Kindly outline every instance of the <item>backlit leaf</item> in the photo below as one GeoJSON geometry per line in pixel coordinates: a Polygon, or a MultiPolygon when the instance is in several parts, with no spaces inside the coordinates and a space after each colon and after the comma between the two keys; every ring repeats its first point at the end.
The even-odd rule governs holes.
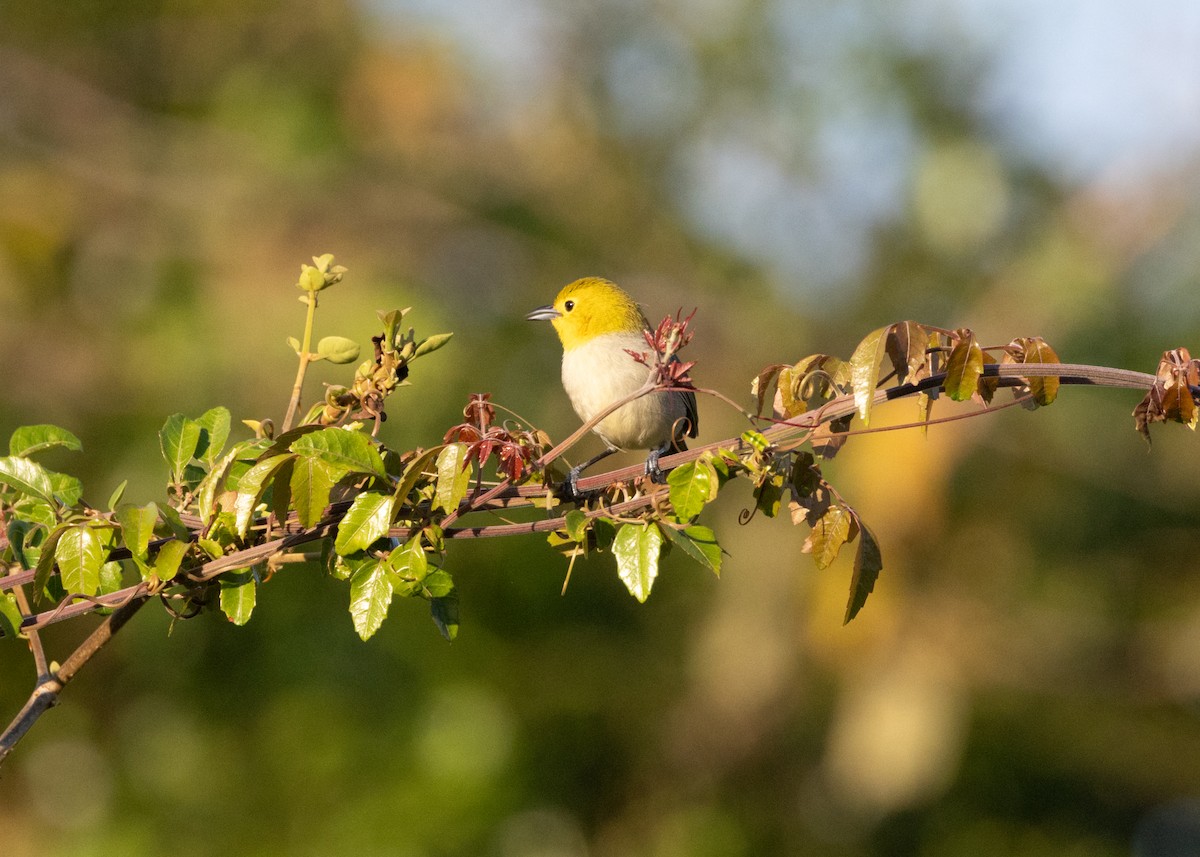
{"type": "Polygon", "coordinates": [[[338,531],[334,546],[337,553],[343,556],[357,551],[364,550],[387,533],[390,526],[395,499],[393,495],[373,492],[364,492],[356,496],[352,504],[338,525],[338,531]]]}
{"type": "Polygon", "coordinates": [[[944,388],[948,396],[955,401],[965,401],[976,393],[983,368],[983,355],[973,332],[965,329],[959,331],[960,336],[953,348],[947,361],[944,388]]]}
{"type": "Polygon", "coordinates": [[[343,468],[347,473],[354,472],[386,477],[386,473],[381,456],[369,437],[360,431],[337,428],[326,428],[301,436],[291,446],[292,451],[306,457],[317,457],[337,468],[343,468]]]}
{"type": "Polygon", "coordinates": [[[69,507],[76,505],[82,497],[83,490],[81,481],[76,476],[51,471],[47,471],[53,493],[62,505],[69,507]]]}
{"type": "Polygon", "coordinates": [[[398,501],[402,504],[410,503],[410,495],[425,475],[425,470],[429,467],[441,450],[441,447],[434,447],[420,453],[407,465],[402,476],[398,482],[394,493],[398,501]]]}
{"type": "Polygon", "coordinates": [[[274,477],[294,456],[290,453],[284,453],[257,461],[237,482],[237,497],[234,504],[235,520],[235,530],[239,536],[244,537],[248,531],[255,510],[274,477]]]}
{"type": "Polygon", "coordinates": [[[172,580],[178,573],[182,561],[190,546],[190,542],[177,540],[167,541],[159,547],[155,559],[155,563],[152,570],[159,579],[164,582],[172,580]]]}
{"type": "Polygon", "coordinates": [[[660,529],[670,540],[675,545],[695,561],[708,568],[719,577],[722,558],[722,551],[711,528],[699,525],[693,525],[681,530],[665,526],[660,529]]]}
{"type": "Polygon", "coordinates": [[[566,514],[564,523],[565,529],[570,539],[576,542],[581,542],[586,538],[588,521],[586,513],[578,509],[573,509],[566,514]]]}
{"type": "Polygon", "coordinates": [[[841,548],[850,537],[852,518],[850,511],[841,505],[834,504],[830,506],[813,527],[810,542],[813,558],[818,569],[826,569],[836,558],[841,548]]]}
{"type": "Polygon", "coordinates": [[[296,511],[300,524],[307,528],[313,527],[320,521],[322,513],[329,503],[330,491],[340,476],[333,467],[318,457],[299,456],[294,462],[289,484],[292,506],[296,511]]]}
{"type": "Polygon", "coordinates": [[[393,587],[386,570],[380,562],[371,562],[360,567],[351,577],[350,600],[350,612],[354,628],[362,640],[367,640],[377,631],[386,617],[393,595],[393,587]]]}
{"type": "Polygon", "coordinates": [[[106,558],[106,552],[97,533],[85,525],[77,525],[69,528],[63,532],[57,543],[54,553],[60,572],[62,583],[67,592],[75,594],[93,595],[98,591],[100,583],[100,569],[106,558]]]}
{"type": "Polygon", "coordinates": [[[674,468],[668,476],[669,496],[676,515],[681,521],[690,521],[700,514],[705,505],[715,497],[718,486],[717,474],[710,460],[702,458],[689,462],[674,468]]]}
{"type": "Polygon", "coordinates": [[[231,623],[240,626],[245,625],[250,619],[256,603],[257,584],[253,573],[249,568],[222,573],[219,583],[219,600],[221,609],[231,623]]]}
{"type": "Polygon", "coordinates": [[[114,516],[121,528],[125,546],[137,557],[145,556],[158,518],[158,510],[156,504],[152,502],[144,506],[138,506],[132,503],[119,505],[114,516]]]}
{"type": "Polygon", "coordinates": [[[467,493],[472,471],[468,464],[468,449],[466,443],[453,443],[444,447],[438,456],[436,465],[437,477],[434,495],[434,508],[443,510],[448,513],[456,509],[467,493]]]}
{"type": "Polygon", "coordinates": [[[353,362],[358,359],[360,352],[360,346],[353,340],[340,336],[325,336],[318,342],[316,353],[319,357],[335,364],[344,364],[353,362]]]}
{"type": "Polygon", "coordinates": [[[438,598],[445,597],[454,591],[454,583],[449,573],[442,569],[437,569],[426,576],[422,582],[422,595],[427,598],[438,598]]]}
{"type": "Polygon", "coordinates": [[[414,358],[423,356],[439,349],[449,342],[454,333],[442,333],[432,335],[421,341],[417,346],[414,354],[414,358]]]}
{"type": "Polygon", "coordinates": [[[194,456],[210,467],[222,452],[228,439],[231,425],[231,418],[230,411],[223,407],[216,407],[207,411],[194,421],[203,429],[201,439],[194,456]]]}
{"type": "Polygon", "coordinates": [[[612,546],[612,551],[617,563],[619,577],[625,584],[630,593],[640,602],[646,602],[657,575],[664,537],[656,523],[642,524],[624,524],[618,530],[612,546]]]}
{"type": "Polygon", "coordinates": [[[857,413],[865,425],[869,423],[869,419],[874,397],[879,379],[881,362],[886,352],[887,338],[891,326],[886,326],[872,332],[858,344],[850,360],[851,380],[857,413]]]}
{"type": "Polygon", "coordinates": [[[23,618],[20,610],[12,593],[7,591],[0,591],[0,634],[11,639],[18,636],[23,618]]]}
{"type": "Polygon", "coordinates": [[[10,456],[0,458],[0,482],[21,493],[44,500],[51,505],[55,504],[53,487],[49,473],[40,465],[25,458],[10,456]]]}
{"type": "Polygon", "coordinates": [[[170,416],[159,433],[160,445],[163,455],[170,468],[171,481],[177,483],[182,480],[184,469],[196,452],[201,436],[202,427],[197,421],[186,418],[183,414],[177,413],[170,416]]]}
{"type": "Polygon", "coordinates": [[[402,545],[398,546],[389,553],[386,562],[388,569],[394,573],[400,581],[410,583],[423,581],[428,571],[428,555],[424,549],[420,533],[402,545]]]}
{"type": "Polygon", "coordinates": [[[26,457],[46,449],[60,446],[73,451],[80,451],[82,447],[80,440],[68,430],[52,425],[34,425],[18,427],[10,437],[10,455],[26,457]]]}

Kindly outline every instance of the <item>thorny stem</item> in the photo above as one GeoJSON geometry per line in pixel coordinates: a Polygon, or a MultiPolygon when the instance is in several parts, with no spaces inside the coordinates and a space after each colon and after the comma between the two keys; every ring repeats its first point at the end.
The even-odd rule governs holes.
{"type": "Polygon", "coordinates": [[[299,356],[298,369],[291,397],[281,429],[281,433],[290,429],[299,409],[305,375],[310,359],[311,342],[317,305],[317,291],[307,291],[307,308],[305,326],[299,356]]]}

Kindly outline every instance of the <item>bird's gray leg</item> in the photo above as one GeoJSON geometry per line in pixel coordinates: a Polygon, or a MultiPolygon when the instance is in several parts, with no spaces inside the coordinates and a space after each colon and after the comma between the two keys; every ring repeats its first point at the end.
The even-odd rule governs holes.
{"type": "Polygon", "coordinates": [[[577,501],[582,498],[578,488],[578,480],[581,472],[619,450],[610,447],[590,459],[572,468],[569,472],[566,480],[560,488],[564,495],[563,499],[570,501],[577,501]]]}
{"type": "Polygon", "coordinates": [[[666,478],[658,463],[661,456],[670,453],[674,447],[669,439],[658,447],[650,451],[646,463],[646,474],[650,476],[652,482],[661,484],[666,482],[666,478]]]}

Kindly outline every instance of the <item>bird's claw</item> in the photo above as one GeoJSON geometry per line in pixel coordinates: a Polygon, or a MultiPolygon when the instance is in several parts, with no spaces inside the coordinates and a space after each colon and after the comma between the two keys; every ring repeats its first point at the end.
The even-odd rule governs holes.
{"type": "Polygon", "coordinates": [[[578,481],[580,474],[580,468],[576,467],[571,469],[568,473],[567,478],[557,487],[556,492],[559,498],[565,502],[577,503],[584,498],[578,487],[578,481]]]}
{"type": "Polygon", "coordinates": [[[645,471],[653,483],[658,484],[663,484],[667,481],[666,476],[659,465],[658,461],[662,453],[662,449],[655,449],[650,451],[646,462],[645,471]]]}

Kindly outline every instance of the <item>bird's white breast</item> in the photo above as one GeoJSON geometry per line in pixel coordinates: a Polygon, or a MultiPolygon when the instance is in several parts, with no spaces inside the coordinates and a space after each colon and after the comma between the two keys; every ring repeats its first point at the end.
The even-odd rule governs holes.
{"type": "MultiPolygon", "coordinates": [[[[626,397],[643,386],[650,375],[650,368],[636,361],[625,349],[640,353],[649,350],[644,337],[639,333],[610,333],[596,337],[585,344],[564,352],[562,367],[562,382],[576,413],[585,422],[614,402],[626,397]]],[[[599,423],[593,430],[610,446],[625,450],[655,448],[670,438],[674,422],[686,414],[681,400],[674,394],[660,392],[643,396],[621,407],[599,423]]]]}

